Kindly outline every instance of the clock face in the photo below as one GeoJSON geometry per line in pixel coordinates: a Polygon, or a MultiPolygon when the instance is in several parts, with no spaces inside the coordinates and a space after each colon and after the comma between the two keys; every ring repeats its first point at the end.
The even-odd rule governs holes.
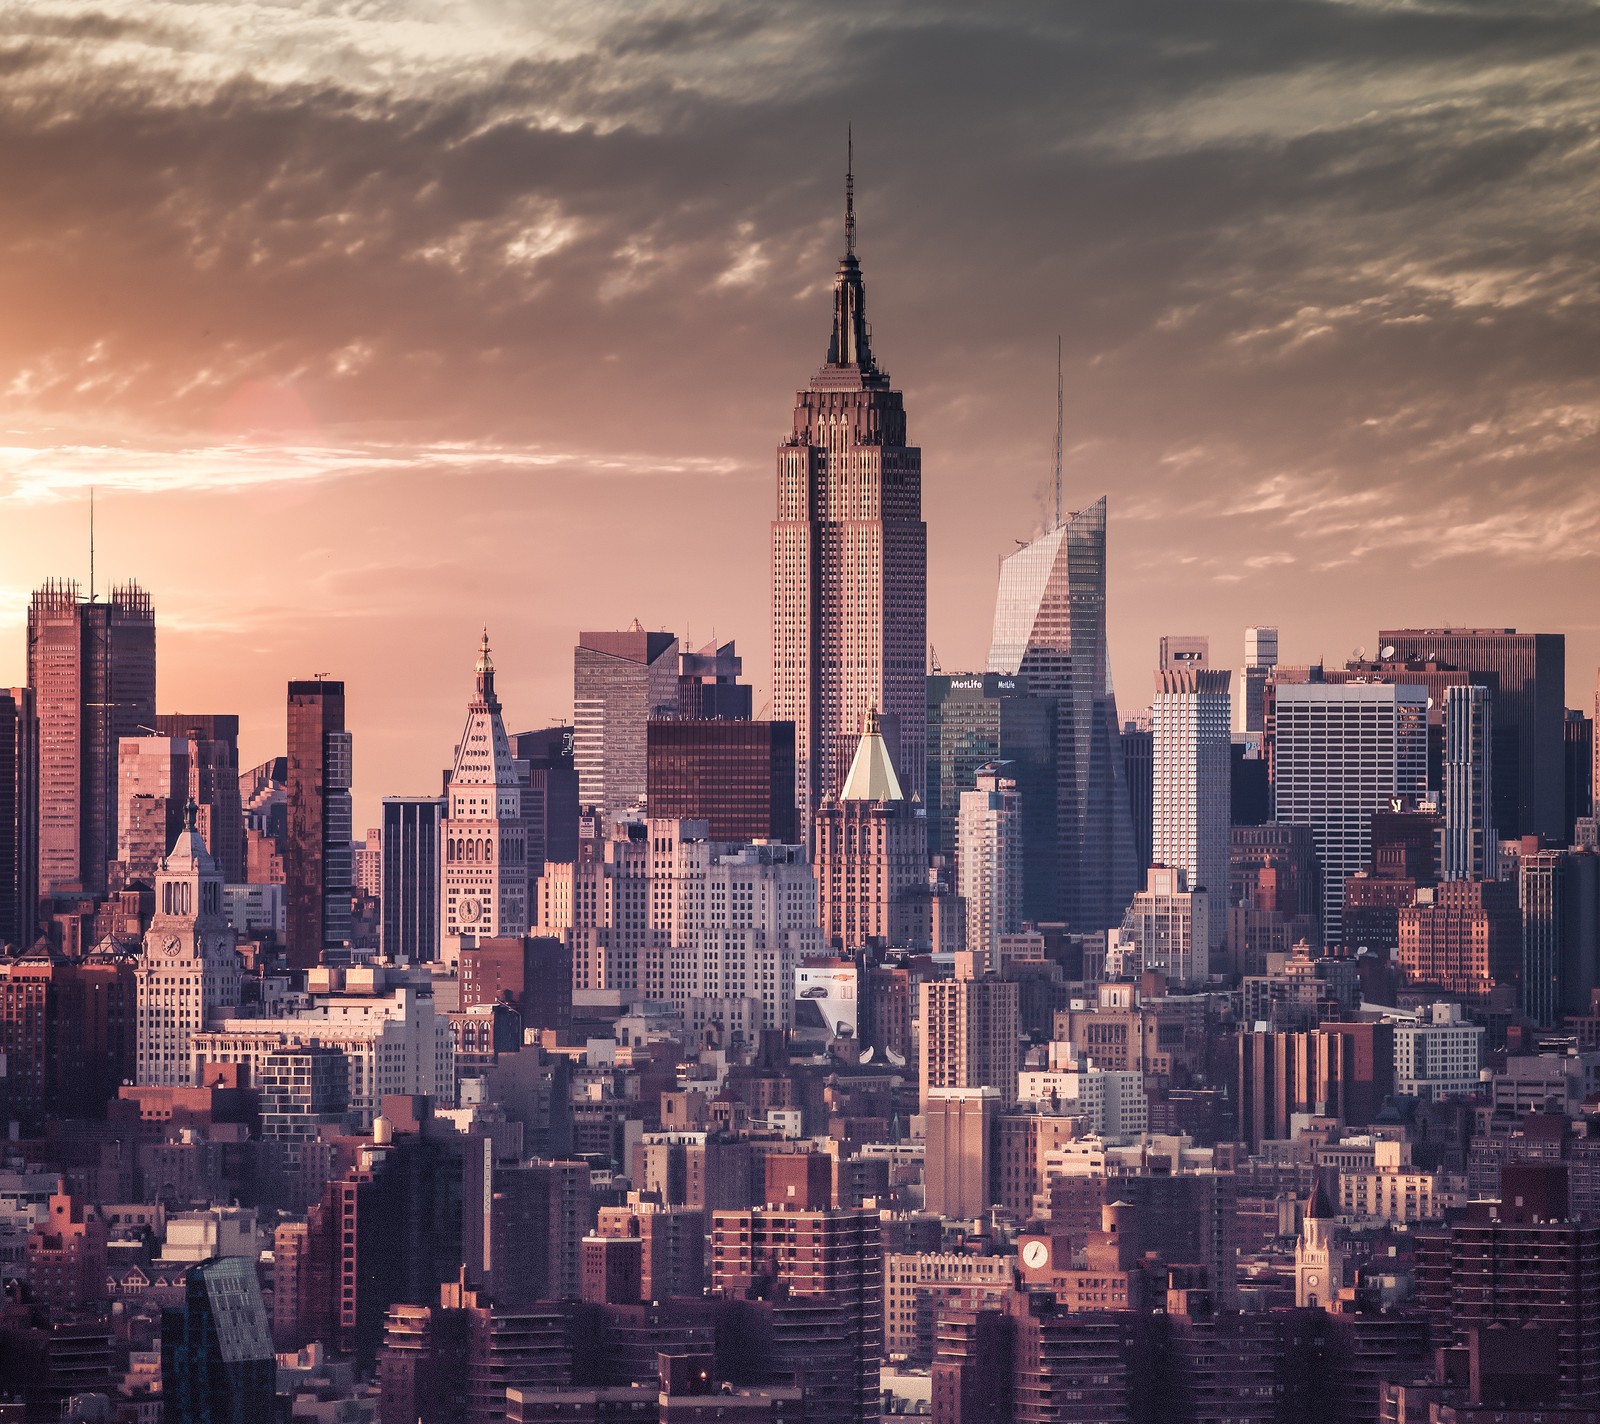
{"type": "Polygon", "coordinates": [[[169,957],[173,957],[179,954],[181,947],[181,942],[176,936],[170,936],[162,943],[162,951],[169,957]]]}
{"type": "Polygon", "coordinates": [[[1021,1258],[1024,1267],[1035,1270],[1041,1269],[1048,1263],[1050,1252],[1047,1243],[1036,1239],[1028,1242],[1022,1247],[1021,1258]]]}
{"type": "Polygon", "coordinates": [[[482,913],[482,906],[479,900],[473,897],[468,897],[462,900],[460,907],[460,916],[463,922],[468,924],[476,922],[482,913]]]}
{"type": "Polygon", "coordinates": [[[1315,1273],[1309,1273],[1306,1278],[1308,1286],[1315,1287],[1320,1283],[1319,1275],[1315,1273]]]}

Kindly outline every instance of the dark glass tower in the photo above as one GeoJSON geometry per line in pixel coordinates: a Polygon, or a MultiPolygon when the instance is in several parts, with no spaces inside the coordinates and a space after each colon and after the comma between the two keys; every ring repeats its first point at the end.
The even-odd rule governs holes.
{"type": "Polygon", "coordinates": [[[80,599],[77,583],[51,580],[33,595],[28,624],[28,670],[39,722],[38,841],[40,894],[105,891],[108,863],[116,856],[118,752],[119,738],[135,734],[155,716],[156,667],[155,618],[149,594],[133,583],[114,589],[106,602],[80,599]]]}
{"type": "Polygon", "coordinates": [[[286,956],[289,967],[303,969],[316,965],[324,949],[339,947],[348,942],[353,871],[351,844],[351,740],[345,729],[345,698],[343,682],[315,680],[290,682],[288,690],[288,737],[287,836],[284,859],[286,891],[286,956]]]}
{"type": "Polygon", "coordinates": [[[1140,883],[1131,809],[1106,640],[1106,501],[1103,497],[1013,553],[1002,564],[989,662],[989,671],[1025,676],[1034,695],[1057,699],[1056,738],[1057,821],[1060,862],[1060,918],[1076,931],[1098,931],[1117,925],[1140,883]]]}
{"type": "Polygon", "coordinates": [[[792,431],[777,451],[777,511],[773,526],[773,718],[796,725],[797,800],[803,827],[822,798],[837,794],[856,751],[865,715],[874,707],[906,793],[922,795],[925,766],[926,529],[920,513],[920,450],[908,445],[903,401],[872,353],[860,264],[855,254],[853,201],[847,188],[846,247],[834,281],[832,330],[825,362],[797,396],[792,431]]]}

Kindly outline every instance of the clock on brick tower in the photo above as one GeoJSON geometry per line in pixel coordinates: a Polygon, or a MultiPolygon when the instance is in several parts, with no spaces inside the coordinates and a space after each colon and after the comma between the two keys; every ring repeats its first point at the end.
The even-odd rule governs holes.
{"type": "Polygon", "coordinates": [[[140,1084],[187,1086],[195,1082],[190,1050],[191,1035],[215,1025],[238,1004],[242,982],[242,964],[231,925],[223,909],[223,877],[196,826],[198,807],[191,800],[186,809],[186,824],[156,871],[155,910],[137,970],[137,1073],[140,1084]]]}
{"type": "Polygon", "coordinates": [[[485,631],[475,671],[475,689],[448,783],[447,812],[441,828],[441,924],[444,937],[464,936],[475,941],[491,937],[527,935],[529,924],[529,885],[524,808],[529,766],[514,759],[494,688],[494,668],[485,631]]]}

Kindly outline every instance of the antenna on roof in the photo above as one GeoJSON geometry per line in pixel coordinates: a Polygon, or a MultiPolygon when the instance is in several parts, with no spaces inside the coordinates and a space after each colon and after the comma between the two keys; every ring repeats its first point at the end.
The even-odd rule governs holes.
{"type": "Polygon", "coordinates": [[[1063,469],[1063,426],[1064,404],[1062,366],[1062,341],[1058,333],[1058,385],[1057,420],[1054,455],[1055,503],[1055,527],[1060,527],[1062,523],[1063,469]]]}
{"type": "Polygon", "coordinates": [[[853,203],[853,126],[847,125],[847,165],[845,231],[847,256],[854,256],[856,230],[853,203]]]}
{"type": "Polygon", "coordinates": [[[94,485],[90,486],[89,514],[89,602],[93,603],[95,599],[95,545],[94,512],[94,485]]]}

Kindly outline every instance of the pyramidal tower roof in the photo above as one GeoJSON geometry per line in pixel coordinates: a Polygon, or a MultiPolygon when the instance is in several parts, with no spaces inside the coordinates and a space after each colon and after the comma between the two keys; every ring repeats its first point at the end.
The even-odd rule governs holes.
{"type": "Polygon", "coordinates": [[[197,825],[199,807],[191,798],[185,806],[185,823],[159,867],[160,873],[178,876],[197,875],[203,877],[216,877],[221,873],[209,851],[197,825]]]}
{"type": "Polygon", "coordinates": [[[882,802],[904,800],[903,792],[886,743],[882,735],[878,709],[874,706],[867,711],[863,734],[840,794],[839,800],[882,802]]]}
{"type": "Polygon", "coordinates": [[[469,703],[467,721],[457,750],[451,783],[466,786],[494,786],[509,787],[517,785],[516,764],[504,726],[494,687],[494,672],[488,637],[485,629],[476,662],[474,696],[469,703]]]}

